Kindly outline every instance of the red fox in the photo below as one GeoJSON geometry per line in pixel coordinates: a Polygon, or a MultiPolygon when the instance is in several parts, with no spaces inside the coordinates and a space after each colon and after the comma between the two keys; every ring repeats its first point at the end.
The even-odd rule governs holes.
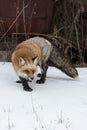
{"type": "Polygon", "coordinates": [[[24,41],[17,46],[12,55],[12,63],[14,68],[17,73],[17,74],[21,81],[20,81],[23,85],[24,90],[28,91],[32,91],[32,89],[29,85],[28,83],[28,79],[33,79],[37,70],[37,66],[39,65],[41,69],[41,74],[39,74],[40,78],[41,79],[37,80],[37,83],[44,83],[46,78],[46,73],[49,65],[54,66],[58,68],[69,76],[73,78],[74,78],[78,77],[78,73],[74,66],[70,64],[70,61],[61,53],[63,52],[58,51],[58,48],[54,45],[50,44],[52,43],[46,39],[42,37],[34,37],[29,39],[25,41],[24,41]]]}

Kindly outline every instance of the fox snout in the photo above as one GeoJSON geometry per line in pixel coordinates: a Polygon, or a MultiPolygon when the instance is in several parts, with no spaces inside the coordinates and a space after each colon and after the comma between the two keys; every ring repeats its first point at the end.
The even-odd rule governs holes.
{"type": "Polygon", "coordinates": [[[36,70],[35,69],[29,70],[30,69],[26,69],[24,70],[16,72],[18,73],[18,76],[23,77],[23,78],[33,80],[35,76],[36,72],[36,70]]]}
{"type": "Polygon", "coordinates": [[[26,76],[27,78],[34,79],[34,77],[36,72],[37,71],[33,69],[31,70],[24,70],[23,72],[26,76]]]}

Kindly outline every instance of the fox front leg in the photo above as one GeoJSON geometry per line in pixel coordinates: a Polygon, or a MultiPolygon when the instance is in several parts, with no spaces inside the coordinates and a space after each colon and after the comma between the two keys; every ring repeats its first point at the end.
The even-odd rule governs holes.
{"type": "Polygon", "coordinates": [[[26,91],[32,91],[32,88],[29,87],[27,79],[23,78],[24,77],[19,77],[23,86],[23,89],[26,91]]]}
{"type": "Polygon", "coordinates": [[[41,83],[44,83],[46,78],[46,75],[48,67],[47,63],[42,63],[41,66],[41,74],[40,74],[37,76],[41,78],[35,82],[39,84],[41,83]]]}

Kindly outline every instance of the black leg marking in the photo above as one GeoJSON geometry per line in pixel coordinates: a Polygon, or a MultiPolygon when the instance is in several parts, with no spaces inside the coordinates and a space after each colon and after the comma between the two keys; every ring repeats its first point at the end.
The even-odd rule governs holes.
{"type": "Polygon", "coordinates": [[[20,77],[19,77],[23,86],[23,89],[26,91],[32,91],[32,88],[30,88],[27,82],[28,82],[27,79],[20,77]]]}
{"type": "Polygon", "coordinates": [[[19,80],[17,81],[15,82],[17,83],[23,83],[19,80]]]}
{"type": "Polygon", "coordinates": [[[39,73],[38,72],[37,77],[41,77],[41,73],[39,73]]]}
{"type": "MultiPolygon", "coordinates": [[[[22,83],[22,81],[21,80],[17,80],[16,83],[22,83]]],[[[31,80],[27,79],[27,82],[33,82],[31,80]]]]}
{"type": "Polygon", "coordinates": [[[41,68],[42,69],[41,78],[35,82],[39,84],[41,83],[44,83],[46,78],[46,74],[48,67],[48,65],[46,63],[42,63],[41,68]]]}

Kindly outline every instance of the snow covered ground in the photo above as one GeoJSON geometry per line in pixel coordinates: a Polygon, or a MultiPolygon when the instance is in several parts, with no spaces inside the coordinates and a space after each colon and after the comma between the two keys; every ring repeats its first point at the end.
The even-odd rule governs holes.
{"type": "Polygon", "coordinates": [[[0,62],[0,130],[52,130],[87,130],[87,68],[77,68],[79,75],[79,80],[74,80],[69,77],[56,68],[49,67],[47,75],[46,83],[44,84],[36,84],[36,77],[30,85],[33,89],[33,91],[32,92],[28,92],[24,91],[22,85],[15,82],[18,78],[13,68],[11,63],[8,63],[0,62]]]}

